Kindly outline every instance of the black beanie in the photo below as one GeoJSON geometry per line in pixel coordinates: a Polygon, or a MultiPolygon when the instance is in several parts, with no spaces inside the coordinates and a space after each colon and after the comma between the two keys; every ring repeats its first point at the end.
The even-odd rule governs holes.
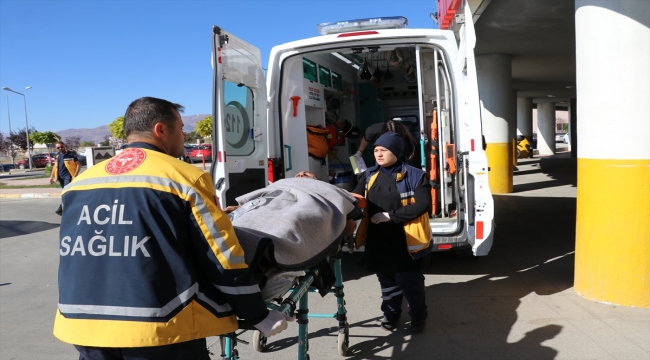
{"type": "Polygon", "coordinates": [[[391,132],[387,132],[383,134],[375,141],[374,146],[381,146],[386,148],[391,151],[398,160],[402,159],[403,154],[404,150],[405,144],[403,140],[397,133],[391,132]]]}

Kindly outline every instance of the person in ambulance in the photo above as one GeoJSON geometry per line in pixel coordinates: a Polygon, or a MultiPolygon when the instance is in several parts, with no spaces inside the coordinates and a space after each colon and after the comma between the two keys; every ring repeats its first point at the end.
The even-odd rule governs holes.
{"type": "Polygon", "coordinates": [[[162,99],[145,97],[132,101],[124,117],[124,128],[130,147],[106,162],[90,168],[65,187],[62,194],[63,212],[60,230],[59,301],[54,326],[54,335],[60,340],[74,345],[80,354],[80,359],[195,359],[210,360],[205,338],[235,331],[238,317],[252,324],[268,337],[287,329],[288,316],[274,310],[268,310],[244,260],[244,254],[229,219],[217,206],[212,176],[176,158],[183,156],[182,106],[162,99]]]}

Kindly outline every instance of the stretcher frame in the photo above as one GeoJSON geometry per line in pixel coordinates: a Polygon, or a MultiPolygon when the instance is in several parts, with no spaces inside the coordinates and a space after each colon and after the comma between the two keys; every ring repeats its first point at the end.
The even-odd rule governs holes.
{"type": "MultiPolygon", "coordinates": [[[[349,325],[347,321],[343,287],[341,256],[342,252],[340,245],[336,254],[328,257],[328,261],[333,263],[335,278],[335,282],[328,292],[335,295],[337,303],[337,311],[333,314],[310,314],[308,307],[308,292],[319,292],[316,288],[310,287],[319,273],[319,268],[312,268],[305,271],[305,276],[300,277],[297,283],[288,290],[280,304],[273,302],[266,302],[268,309],[276,310],[290,316],[296,315],[298,326],[298,360],[309,360],[308,318],[335,318],[338,322],[338,354],[346,357],[349,345],[349,325]]],[[[250,329],[254,331],[252,345],[257,352],[263,352],[267,342],[267,338],[252,326],[242,320],[238,321],[241,332],[234,332],[226,334],[220,336],[221,350],[221,357],[225,360],[240,360],[238,351],[236,347],[238,343],[249,343],[237,337],[250,329]]]]}

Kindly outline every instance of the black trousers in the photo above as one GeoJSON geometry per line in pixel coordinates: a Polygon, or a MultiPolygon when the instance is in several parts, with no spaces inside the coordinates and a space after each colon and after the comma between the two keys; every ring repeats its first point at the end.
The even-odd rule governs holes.
{"type": "Polygon", "coordinates": [[[381,309],[385,317],[389,320],[394,320],[401,316],[403,298],[405,297],[409,306],[409,315],[412,321],[420,321],[425,320],[428,316],[426,301],[426,295],[424,283],[424,276],[420,270],[415,271],[391,273],[377,273],[382,292],[382,302],[381,309]]]}
{"type": "Polygon", "coordinates": [[[80,354],[79,360],[210,360],[207,348],[206,338],[168,345],[151,347],[129,348],[107,348],[93,347],[74,345],[80,354]]]}
{"type": "MultiPolygon", "coordinates": [[[[58,177],[57,181],[58,180],[62,188],[63,188],[69,184],[72,180],[72,179],[71,175],[66,175],[68,176],[58,177]]],[[[59,207],[60,208],[62,207],[62,203],[59,207]]]]}

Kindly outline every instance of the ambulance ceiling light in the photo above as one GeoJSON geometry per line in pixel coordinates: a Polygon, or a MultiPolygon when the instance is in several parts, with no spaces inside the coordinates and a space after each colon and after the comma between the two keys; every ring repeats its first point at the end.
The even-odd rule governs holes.
{"type": "Polygon", "coordinates": [[[347,58],[341,54],[337,52],[333,52],[332,55],[338,58],[344,62],[348,64],[358,70],[360,66],[351,61],[347,58]]]}
{"type": "Polygon", "coordinates": [[[351,20],[336,22],[321,23],[317,25],[317,29],[321,35],[325,35],[336,34],[354,31],[363,30],[392,29],[396,29],[405,28],[408,24],[407,18],[399,16],[395,16],[393,17],[388,17],[372,18],[351,20]]]}

